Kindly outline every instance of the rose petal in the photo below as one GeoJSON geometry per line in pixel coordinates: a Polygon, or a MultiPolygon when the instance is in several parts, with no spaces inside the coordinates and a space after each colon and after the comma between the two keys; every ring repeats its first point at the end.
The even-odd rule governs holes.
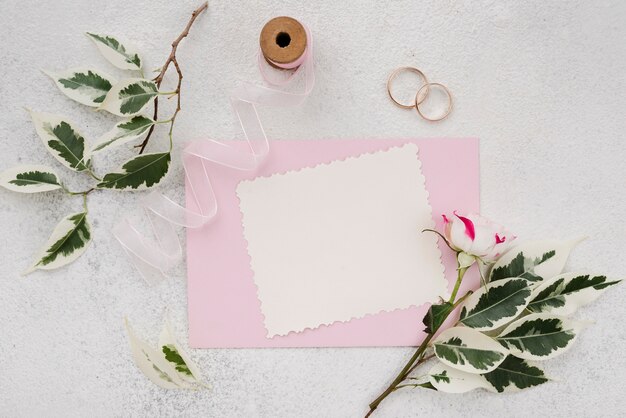
{"type": "Polygon", "coordinates": [[[465,226],[465,232],[469,238],[473,241],[475,238],[475,227],[473,222],[469,219],[465,217],[459,215],[455,212],[454,211],[455,216],[462,221],[465,226]]]}

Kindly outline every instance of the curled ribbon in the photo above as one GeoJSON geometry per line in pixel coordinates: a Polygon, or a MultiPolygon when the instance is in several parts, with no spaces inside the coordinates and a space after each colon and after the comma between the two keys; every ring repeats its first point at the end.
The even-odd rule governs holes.
{"type": "Polygon", "coordinates": [[[261,86],[250,83],[244,83],[236,88],[231,94],[230,101],[243,130],[248,149],[243,151],[216,139],[203,139],[195,141],[185,147],[182,154],[183,164],[190,191],[199,211],[192,211],[176,203],[162,194],[155,191],[143,198],[140,205],[147,214],[156,242],[151,241],[141,234],[127,217],[113,227],[113,234],[130,258],[132,263],[147,282],[152,283],[165,278],[167,271],[177,264],[182,257],[182,250],[175,227],[198,228],[206,224],[214,218],[218,211],[218,204],[211,183],[207,163],[211,162],[237,170],[251,171],[256,169],[263,161],[269,153],[269,143],[256,109],[256,105],[287,107],[297,106],[304,102],[313,88],[315,81],[313,65],[313,39],[308,28],[303,25],[307,36],[307,47],[301,57],[293,63],[280,65],[283,69],[295,69],[289,76],[279,80],[270,79],[264,68],[268,67],[260,51],[258,59],[259,68],[264,81],[271,87],[261,86]],[[303,73],[305,85],[302,93],[291,93],[276,88],[291,83],[299,73],[303,73]],[[205,173],[204,176],[192,177],[188,174],[192,171],[205,173]]]}

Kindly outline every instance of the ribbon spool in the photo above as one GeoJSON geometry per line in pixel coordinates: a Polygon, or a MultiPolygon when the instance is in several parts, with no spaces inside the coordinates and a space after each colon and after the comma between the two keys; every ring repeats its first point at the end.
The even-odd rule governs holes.
{"type": "Polygon", "coordinates": [[[267,63],[276,68],[283,69],[293,69],[300,66],[303,62],[308,43],[307,36],[307,32],[303,25],[295,19],[285,16],[281,16],[272,19],[265,24],[261,31],[259,40],[261,52],[267,63]]]}

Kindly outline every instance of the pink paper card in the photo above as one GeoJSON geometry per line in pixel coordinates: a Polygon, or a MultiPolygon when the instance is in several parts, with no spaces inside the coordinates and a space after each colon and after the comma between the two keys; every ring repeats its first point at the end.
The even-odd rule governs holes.
{"type": "MultiPolygon", "coordinates": [[[[478,211],[479,197],[478,139],[429,139],[425,140],[354,140],[272,141],[269,159],[256,172],[243,172],[212,164],[207,166],[219,206],[219,213],[213,222],[203,228],[187,231],[189,328],[190,345],[195,348],[260,347],[330,347],[353,346],[415,346],[421,339],[421,320],[426,310],[425,306],[400,309],[368,315],[345,322],[339,322],[268,338],[244,233],[240,204],[236,191],[242,181],[319,165],[371,153],[382,152],[410,143],[418,145],[421,167],[437,227],[442,226],[439,214],[457,209],[463,211],[478,211]]],[[[440,244],[447,280],[454,281],[455,260],[444,245],[440,244]]],[[[187,204],[190,209],[195,209],[193,199],[188,195],[187,204]]],[[[204,174],[189,172],[190,176],[204,174]]]]}

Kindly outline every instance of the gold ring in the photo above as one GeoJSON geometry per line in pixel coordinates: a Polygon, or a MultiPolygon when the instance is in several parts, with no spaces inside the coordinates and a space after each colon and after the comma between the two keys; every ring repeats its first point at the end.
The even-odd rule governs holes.
{"type": "Polygon", "coordinates": [[[398,74],[403,71],[409,71],[415,73],[420,76],[423,80],[425,84],[418,90],[420,91],[426,86],[426,90],[423,97],[422,96],[418,102],[416,94],[416,100],[417,104],[421,104],[425,100],[428,95],[428,87],[429,83],[426,77],[422,71],[416,68],[412,67],[400,67],[392,72],[387,81],[387,91],[390,98],[396,105],[402,108],[406,109],[410,109],[416,107],[416,103],[412,103],[409,105],[401,103],[393,97],[391,90],[391,84],[398,74]]]}
{"type": "MultiPolygon", "coordinates": [[[[424,119],[428,121],[434,122],[442,120],[446,118],[451,112],[453,105],[453,101],[452,96],[450,92],[447,87],[440,83],[427,83],[421,87],[417,92],[415,98],[415,107],[419,115],[424,119]],[[435,118],[428,117],[423,114],[419,106],[423,103],[424,99],[419,100],[420,95],[421,91],[425,88],[429,89],[429,86],[434,86],[439,87],[444,90],[444,91],[448,97],[448,106],[444,113],[440,116],[435,118]]],[[[428,90],[424,97],[425,98],[428,94],[428,90]]]]}

